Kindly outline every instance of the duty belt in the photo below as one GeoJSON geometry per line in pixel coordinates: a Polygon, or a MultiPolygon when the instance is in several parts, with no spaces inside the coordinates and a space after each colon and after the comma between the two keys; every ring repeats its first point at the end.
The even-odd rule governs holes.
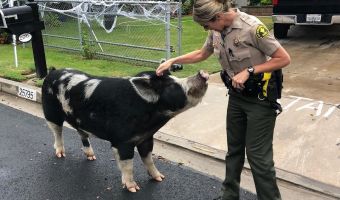
{"type": "Polygon", "coordinates": [[[277,101],[277,99],[281,98],[282,84],[282,71],[278,70],[271,73],[262,73],[250,76],[244,84],[245,88],[243,90],[236,88],[232,87],[232,80],[226,72],[223,69],[220,74],[221,78],[228,89],[234,92],[239,93],[245,96],[257,96],[259,100],[268,100],[276,111],[277,115],[281,113],[282,109],[281,105],[277,101]]]}

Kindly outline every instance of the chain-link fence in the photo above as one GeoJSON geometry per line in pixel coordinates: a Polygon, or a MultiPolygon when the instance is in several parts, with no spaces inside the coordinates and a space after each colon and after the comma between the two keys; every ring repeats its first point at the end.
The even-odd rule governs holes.
{"type": "Polygon", "coordinates": [[[45,25],[45,29],[43,34],[45,46],[71,51],[76,51],[81,53],[86,57],[102,57],[119,60],[141,65],[156,66],[162,58],[169,58],[173,55],[180,55],[181,47],[181,3],[176,2],[136,1],[81,1],[73,0],[67,1],[61,0],[57,1],[43,0],[45,1],[38,0],[41,15],[45,25]]]}

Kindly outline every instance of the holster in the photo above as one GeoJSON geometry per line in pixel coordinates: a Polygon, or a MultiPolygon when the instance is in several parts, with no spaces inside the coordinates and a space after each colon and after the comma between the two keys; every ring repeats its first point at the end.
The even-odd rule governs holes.
{"type": "Polygon", "coordinates": [[[222,70],[220,72],[220,76],[224,84],[228,89],[232,89],[233,88],[232,85],[232,81],[230,77],[229,76],[226,71],[222,70]]]}
{"type": "Polygon", "coordinates": [[[283,85],[283,78],[282,69],[280,69],[272,72],[272,76],[270,80],[269,81],[268,88],[267,97],[270,102],[276,102],[278,98],[279,100],[281,97],[281,96],[283,85]]]}
{"type": "Polygon", "coordinates": [[[262,73],[254,75],[250,76],[249,76],[248,80],[244,83],[245,88],[242,90],[242,94],[245,96],[257,96],[261,93],[262,93],[263,82],[262,81],[263,75],[262,73]]]}
{"type": "Polygon", "coordinates": [[[272,72],[272,77],[269,81],[267,92],[267,98],[270,103],[271,103],[272,107],[276,110],[278,116],[282,111],[282,108],[280,104],[280,103],[277,102],[277,99],[280,99],[282,94],[283,82],[283,76],[282,69],[277,70],[272,72]]]}

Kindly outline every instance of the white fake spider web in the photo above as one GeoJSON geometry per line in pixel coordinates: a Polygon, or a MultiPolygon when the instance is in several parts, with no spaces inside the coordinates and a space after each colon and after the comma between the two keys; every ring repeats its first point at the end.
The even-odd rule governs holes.
{"type": "Polygon", "coordinates": [[[166,18],[166,14],[173,15],[177,12],[179,4],[178,2],[144,1],[93,1],[95,0],[77,1],[72,0],[70,1],[66,1],[62,0],[58,1],[51,1],[47,0],[43,2],[38,0],[41,11],[42,18],[44,15],[44,11],[51,11],[75,18],[88,25],[89,25],[89,22],[96,21],[107,33],[111,33],[116,26],[117,20],[117,16],[124,16],[135,20],[148,21],[148,23],[167,23],[166,18]],[[50,3],[67,3],[73,6],[70,8],[57,8],[50,3]],[[111,23],[105,23],[105,17],[111,16],[111,23]]]}

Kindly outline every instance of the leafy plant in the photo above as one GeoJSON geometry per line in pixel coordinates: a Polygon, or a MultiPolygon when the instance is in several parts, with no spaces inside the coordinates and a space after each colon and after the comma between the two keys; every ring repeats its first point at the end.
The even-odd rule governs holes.
{"type": "Polygon", "coordinates": [[[261,5],[271,5],[272,4],[272,0],[261,0],[260,4],[261,2],[261,5]]]}
{"type": "Polygon", "coordinates": [[[6,44],[10,43],[10,42],[9,38],[10,40],[9,35],[6,31],[0,29],[0,44],[6,44]]]}
{"type": "Polygon", "coordinates": [[[272,0],[250,0],[249,3],[249,5],[253,6],[260,5],[268,5],[272,4],[272,0]]]}
{"type": "Polygon", "coordinates": [[[186,15],[191,14],[192,12],[194,0],[184,0],[182,6],[183,4],[182,9],[183,7],[182,12],[185,16],[186,15]]]}
{"type": "Polygon", "coordinates": [[[9,34],[6,32],[4,31],[0,33],[1,37],[7,38],[9,34]]]}
{"type": "Polygon", "coordinates": [[[87,31],[83,29],[82,32],[81,36],[82,38],[82,54],[84,58],[89,59],[93,59],[95,54],[94,47],[93,43],[89,40],[89,35],[87,31]]]}

